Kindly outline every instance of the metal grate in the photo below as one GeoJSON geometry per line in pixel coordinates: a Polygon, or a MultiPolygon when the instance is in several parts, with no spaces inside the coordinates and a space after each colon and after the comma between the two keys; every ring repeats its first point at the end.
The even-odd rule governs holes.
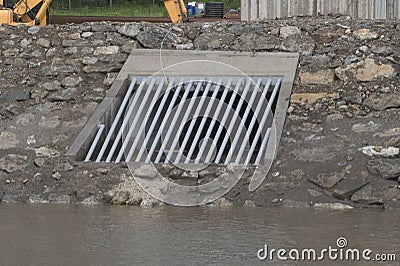
{"type": "Polygon", "coordinates": [[[136,76],[131,78],[130,85],[118,107],[118,111],[108,125],[98,124],[98,131],[94,138],[86,155],[85,161],[108,162],[125,162],[182,163],[208,163],[245,165],[249,164],[258,165],[262,162],[267,147],[273,121],[272,115],[276,105],[282,79],[278,77],[176,77],[152,77],[136,76]]]}

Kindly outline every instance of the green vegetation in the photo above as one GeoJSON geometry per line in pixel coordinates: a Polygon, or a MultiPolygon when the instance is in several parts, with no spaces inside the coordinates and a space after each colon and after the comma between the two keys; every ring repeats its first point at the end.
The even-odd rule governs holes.
{"type": "MultiPolygon", "coordinates": [[[[119,16],[142,17],[162,17],[169,16],[161,0],[112,0],[111,6],[109,0],[95,1],[97,0],[53,0],[51,7],[50,14],[55,15],[82,16],[119,16]]],[[[223,0],[226,9],[231,8],[236,9],[240,7],[240,0],[223,0]]],[[[211,2],[217,0],[205,0],[204,2],[211,2]]]]}

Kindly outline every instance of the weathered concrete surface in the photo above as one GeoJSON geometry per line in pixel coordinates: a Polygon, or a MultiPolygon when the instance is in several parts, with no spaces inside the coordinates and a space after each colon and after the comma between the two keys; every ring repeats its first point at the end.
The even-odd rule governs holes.
{"type": "Polygon", "coordinates": [[[270,19],[290,17],[301,16],[311,16],[337,14],[352,16],[352,18],[369,19],[389,19],[400,18],[400,5],[398,1],[394,0],[303,0],[299,1],[295,0],[241,0],[241,19],[247,21],[252,21],[260,19],[270,19]]]}
{"type": "MultiPolygon", "coordinates": [[[[250,170],[218,204],[306,207],[310,206],[340,208],[346,207],[399,206],[398,153],[388,155],[389,147],[392,152],[400,147],[399,115],[400,27],[395,21],[376,22],[355,20],[339,17],[322,17],[317,19],[302,18],[253,23],[238,23],[224,22],[178,25],[141,23],[135,24],[103,23],[51,26],[43,28],[0,27],[0,199],[4,202],[63,202],[91,204],[102,202],[117,204],[139,204],[144,207],[159,204],[144,193],[131,176],[125,165],[83,163],[74,161],[64,155],[105,95],[132,48],[154,48],[153,40],[159,40],[169,29],[175,35],[162,46],[171,49],[183,49],[247,51],[301,52],[299,68],[277,158],[261,187],[254,192],[248,192],[250,170]]],[[[205,170],[196,175],[197,179],[173,169],[167,169],[171,177],[184,183],[208,182],[222,173],[217,169],[205,170]]]]}

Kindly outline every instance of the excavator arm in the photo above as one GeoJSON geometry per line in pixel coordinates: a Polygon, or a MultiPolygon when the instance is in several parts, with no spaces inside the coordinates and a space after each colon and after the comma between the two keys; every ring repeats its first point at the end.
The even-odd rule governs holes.
{"type": "Polygon", "coordinates": [[[51,0],[19,0],[12,8],[4,4],[4,0],[0,0],[0,24],[6,23],[12,25],[24,24],[29,25],[37,25],[44,26],[48,24],[48,9],[51,3],[51,0]]]}
{"type": "Polygon", "coordinates": [[[177,23],[186,22],[187,20],[187,10],[183,0],[163,0],[165,6],[168,12],[170,18],[173,23],[177,23]]]}

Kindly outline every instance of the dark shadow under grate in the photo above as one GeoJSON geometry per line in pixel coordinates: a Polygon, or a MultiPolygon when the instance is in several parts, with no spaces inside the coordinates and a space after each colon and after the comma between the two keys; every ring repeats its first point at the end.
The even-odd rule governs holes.
{"type": "Polygon", "coordinates": [[[149,77],[137,76],[132,78],[130,85],[116,109],[116,115],[106,124],[99,124],[97,132],[86,155],[85,161],[110,162],[117,162],[190,163],[208,163],[245,165],[250,164],[257,165],[261,163],[264,157],[273,125],[273,115],[281,87],[282,79],[277,77],[190,77],[149,77]]]}

